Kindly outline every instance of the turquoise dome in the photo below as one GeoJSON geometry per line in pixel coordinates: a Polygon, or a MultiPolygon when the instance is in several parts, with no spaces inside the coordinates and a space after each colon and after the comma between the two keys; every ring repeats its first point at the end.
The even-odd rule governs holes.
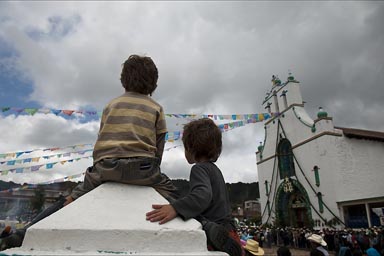
{"type": "Polygon", "coordinates": [[[323,110],[321,106],[319,109],[319,113],[318,111],[317,116],[319,118],[324,118],[328,117],[328,113],[323,110]]]}

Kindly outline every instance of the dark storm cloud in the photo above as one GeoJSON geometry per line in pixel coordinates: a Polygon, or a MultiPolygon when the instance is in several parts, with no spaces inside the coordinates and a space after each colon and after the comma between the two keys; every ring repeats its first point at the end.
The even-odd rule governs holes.
{"type": "Polygon", "coordinates": [[[378,118],[383,107],[384,87],[383,89],[384,69],[383,63],[384,55],[384,32],[379,23],[383,21],[384,9],[383,3],[378,3],[378,8],[371,8],[362,15],[356,14],[353,19],[330,20],[327,25],[331,36],[319,41],[318,47],[314,47],[312,70],[307,69],[299,79],[304,83],[302,90],[304,97],[311,107],[310,111],[315,115],[317,107],[321,106],[325,108],[330,115],[334,117],[334,124],[341,126],[347,126],[376,130],[384,130],[384,123],[378,118]]]}

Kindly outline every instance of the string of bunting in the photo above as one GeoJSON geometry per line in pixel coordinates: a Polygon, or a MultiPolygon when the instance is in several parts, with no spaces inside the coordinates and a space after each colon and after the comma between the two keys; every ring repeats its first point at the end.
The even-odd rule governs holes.
{"type": "MultiPolygon", "coordinates": [[[[61,148],[59,147],[43,149],[38,149],[26,151],[22,151],[7,153],[0,153],[0,159],[11,158],[16,158],[17,160],[0,161],[0,165],[1,164],[7,163],[7,165],[13,165],[17,163],[33,162],[37,160],[34,158],[18,159],[21,155],[31,153],[37,151],[46,151],[50,150],[51,151],[62,150],[66,148],[74,148],[79,147],[92,146],[92,144],[78,144],[80,145],[68,146],[61,148]]],[[[218,125],[222,132],[226,132],[230,130],[250,124],[258,122],[263,121],[271,117],[271,114],[264,114],[252,119],[242,120],[238,121],[221,124],[218,125]]],[[[182,131],[175,131],[171,132],[167,132],[165,138],[167,142],[173,142],[181,139],[182,135],[182,131]]],[[[56,155],[48,156],[42,156],[43,158],[48,159],[55,156],[60,157],[68,157],[68,152],[62,153],[56,155]]],[[[82,154],[86,152],[91,151],[90,149],[86,150],[76,152],[82,154]]]]}
{"type": "MultiPolygon", "coordinates": [[[[218,126],[222,132],[226,132],[236,128],[242,127],[248,124],[252,124],[255,123],[269,119],[273,115],[266,113],[265,114],[261,114],[256,117],[258,118],[254,118],[232,122],[222,124],[218,124],[218,126]]],[[[168,132],[165,137],[166,141],[169,142],[173,142],[173,141],[181,139],[182,135],[182,131],[177,131],[173,132],[168,132]]]]}
{"type": "MultiPolygon", "coordinates": [[[[24,114],[33,116],[37,113],[50,114],[68,116],[85,116],[83,115],[92,116],[96,116],[101,117],[103,111],[83,110],[67,110],[63,109],[43,108],[29,108],[7,107],[1,107],[1,112],[6,113],[13,113],[17,115],[24,114]]],[[[211,118],[215,120],[239,120],[258,119],[262,117],[260,116],[264,116],[268,113],[262,113],[260,114],[223,114],[225,115],[217,114],[204,114],[200,115],[194,114],[166,114],[165,113],[166,117],[175,118],[184,118],[193,119],[206,117],[207,118],[211,118]]]]}
{"type": "MultiPolygon", "coordinates": [[[[44,165],[46,169],[52,169],[57,163],[61,163],[62,165],[66,163],[73,163],[74,161],[78,161],[82,159],[87,159],[92,158],[91,154],[90,156],[80,157],[81,158],[68,159],[63,161],[47,163],[44,164],[31,166],[23,167],[16,168],[4,170],[0,170],[0,175],[2,176],[7,175],[10,173],[19,173],[32,172],[39,171],[44,165]]],[[[168,151],[175,148],[182,146],[183,145],[177,145],[164,149],[164,151],[168,151]]],[[[11,161],[8,161],[8,165],[12,165],[16,164],[14,162],[10,163],[9,162],[11,161]]],[[[91,148],[90,150],[86,150],[87,152],[89,151],[93,151],[91,148]]],[[[21,165],[21,162],[17,163],[21,165]]]]}
{"type": "Polygon", "coordinates": [[[55,165],[59,163],[63,165],[67,163],[71,163],[75,161],[78,161],[82,159],[88,159],[93,157],[91,156],[84,156],[86,157],[82,157],[71,159],[61,161],[53,162],[37,165],[29,166],[25,167],[21,167],[3,170],[0,170],[1,177],[2,176],[7,175],[10,173],[16,173],[35,172],[41,170],[39,169],[45,166],[46,169],[52,169],[55,165]]]}
{"type": "Polygon", "coordinates": [[[29,154],[38,151],[49,151],[53,152],[54,151],[63,150],[69,148],[75,149],[80,147],[93,146],[92,144],[79,144],[75,145],[62,147],[56,147],[41,149],[37,149],[25,151],[21,151],[8,153],[4,153],[0,154],[0,159],[3,158],[17,158],[24,154],[29,154]]]}
{"type": "MultiPolygon", "coordinates": [[[[34,162],[38,162],[43,159],[43,160],[47,160],[51,158],[57,157],[58,158],[70,157],[71,155],[76,154],[83,155],[88,152],[93,151],[93,149],[89,149],[85,150],[72,152],[66,152],[58,154],[52,155],[46,155],[34,157],[19,159],[13,159],[5,161],[0,161],[0,165],[5,165],[3,164],[10,165],[14,165],[28,163],[34,162]]],[[[1,154],[4,155],[9,155],[7,154],[1,154]]],[[[13,154],[8,154],[11,155],[15,155],[13,154]]]]}
{"type": "MultiPolygon", "coordinates": [[[[78,154],[82,155],[86,153],[87,152],[93,152],[93,149],[89,149],[85,150],[72,152],[66,152],[54,155],[50,155],[34,157],[21,159],[13,159],[5,161],[0,161],[0,165],[12,165],[28,163],[33,162],[38,162],[42,159],[49,159],[55,157],[60,158],[69,157],[73,154],[78,154]]],[[[15,155],[17,156],[16,152],[12,153],[1,154],[0,158],[4,158],[8,156],[14,157],[15,155]]],[[[181,146],[182,145],[179,145],[175,146],[164,149],[164,151],[168,151],[174,148],[181,146]]],[[[90,144],[88,144],[92,146],[94,145],[90,144]]],[[[34,152],[32,151],[27,151],[30,152],[34,152]]]]}
{"type": "Polygon", "coordinates": [[[102,111],[82,110],[64,110],[60,109],[44,108],[28,108],[8,107],[2,107],[1,110],[4,113],[8,112],[9,113],[13,113],[17,115],[23,114],[27,114],[32,116],[36,114],[36,113],[49,114],[53,114],[57,115],[57,116],[61,114],[67,116],[72,116],[72,115],[76,116],[80,115],[80,116],[84,115],[101,117],[102,113],[102,111]]]}
{"type": "MultiPolygon", "coordinates": [[[[222,132],[226,132],[230,130],[250,124],[266,120],[278,114],[263,113],[263,114],[232,115],[202,115],[201,117],[210,118],[216,120],[238,120],[240,121],[226,123],[218,125],[222,132]]],[[[73,152],[67,152],[55,155],[43,156],[36,158],[30,158],[11,160],[5,161],[1,161],[0,164],[12,165],[25,163],[39,161],[40,158],[47,159],[54,157],[65,157],[70,156],[71,153],[78,153],[83,154],[94,150],[90,149],[81,151],[73,152]]],[[[45,165],[46,169],[52,169],[55,164],[60,162],[53,162],[40,165],[25,167],[15,168],[7,170],[0,170],[1,175],[6,175],[10,173],[23,173],[27,171],[33,172],[38,170],[45,165]]],[[[51,150],[49,151],[61,150],[67,148],[72,148],[88,146],[92,146],[92,144],[79,144],[72,146],[67,146],[63,148],[56,147],[54,148],[39,149],[27,151],[21,151],[10,153],[0,154],[0,158],[16,157],[17,158],[24,154],[31,153],[40,150],[44,151],[51,150]]],[[[182,131],[176,131],[166,133],[166,141],[171,143],[182,138],[182,131]]],[[[70,162],[77,161],[83,158],[89,158],[93,156],[88,156],[79,158],[60,161],[61,165],[70,162]]],[[[54,182],[61,182],[70,176],[61,179],[40,183],[38,184],[48,184],[54,182]]],[[[181,115],[182,118],[196,118],[198,115],[181,115]]],[[[164,150],[167,151],[181,146],[183,145],[177,145],[164,150]]],[[[181,116],[177,114],[167,114],[172,115],[177,118],[181,116]]]]}

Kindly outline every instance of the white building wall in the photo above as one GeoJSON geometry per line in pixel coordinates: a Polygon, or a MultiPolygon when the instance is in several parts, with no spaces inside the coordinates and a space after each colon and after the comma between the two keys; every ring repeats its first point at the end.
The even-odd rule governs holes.
{"type": "Polygon", "coordinates": [[[336,201],[340,202],[361,199],[375,198],[384,196],[384,143],[376,141],[342,137],[337,142],[336,147],[338,150],[338,155],[340,162],[337,168],[341,172],[338,176],[337,188],[336,192],[337,196],[336,201]]]}
{"type": "Polygon", "coordinates": [[[338,166],[338,159],[332,155],[336,155],[333,149],[327,145],[333,144],[338,137],[330,135],[325,135],[310,141],[299,147],[292,149],[304,173],[300,169],[297,163],[295,163],[296,174],[299,180],[306,190],[309,198],[314,209],[312,209],[312,219],[318,219],[320,218],[328,220],[333,219],[335,215],[339,217],[339,210],[335,200],[336,196],[337,179],[335,179],[335,166],[338,166]],[[320,214],[317,193],[321,191],[324,207],[324,211],[320,214]],[[320,186],[316,186],[315,175],[313,170],[315,165],[319,167],[320,186]]]}
{"type": "MultiPolygon", "coordinates": [[[[268,182],[268,186],[272,185],[271,184],[271,180],[275,180],[274,178],[272,179],[273,162],[273,158],[259,165],[258,166],[259,181],[260,199],[261,208],[262,220],[263,223],[267,222],[268,216],[267,202],[268,200],[266,193],[265,184],[265,180],[269,181],[268,182]]],[[[270,191],[274,191],[274,184],[272,184],[273,186],[270,191]]],[[[268,198],[271,202],[273,201],[273,197],[268,198]]],[[[272,217],[273,219],[274,215],[272,212],[271,219],[272,217]]],[[[275,174],[276,176],[276,170],[275,172],[274,176],[275,174]]],[[[272,208],[272,203],[271,206],[272,208]]]]}

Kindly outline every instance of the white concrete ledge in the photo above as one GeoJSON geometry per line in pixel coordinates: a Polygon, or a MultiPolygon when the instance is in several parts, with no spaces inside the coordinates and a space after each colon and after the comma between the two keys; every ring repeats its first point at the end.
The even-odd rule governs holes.
{"type": "Polygon", "coordinates": [[[206,247],[206,237],[199,222],[193,219],[187,221],[177,218],[163,225],[146,221],[145,213],[151,210],[151,204],[167,204],[166,200],[151,187],[138,186],[115,183],[105,183],[55,213],[32,226],[27,231],[22,247],[10,249],[2,252],[6,254],[33,255],[145,255],[227,255],[221,252],[209,252],[206,247]]]}

